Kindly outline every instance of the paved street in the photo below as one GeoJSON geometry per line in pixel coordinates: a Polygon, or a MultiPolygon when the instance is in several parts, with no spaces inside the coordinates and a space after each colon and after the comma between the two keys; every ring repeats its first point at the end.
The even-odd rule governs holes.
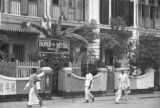
{"type": "MultiPolygon", "coordinates": [[[[42,108],[160,108],[160,93],[156,93],[152,94],[148,94],[134,95],[130,95],[129,100],[129,102],[127,103],[115,104],[114,101],[114,96],[98,97],[95,98],[95,102],[93,103],[82,103],[84,102],[83,98],[77,98],[65,99],[57,97],[53,97],[53,99],[51,100],[44,100],[44,104],[42,108]]],[[[0,103],[0,108],[26,108],[26,105],[27,101],[20,101],[18,102],[8,102],[0,103]]],[[[39,108],[38,104],[32,107],[35,108],[39,108]]]]}

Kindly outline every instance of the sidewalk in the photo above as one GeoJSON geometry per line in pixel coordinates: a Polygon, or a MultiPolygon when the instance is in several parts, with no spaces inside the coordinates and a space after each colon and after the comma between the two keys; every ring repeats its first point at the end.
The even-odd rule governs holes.
{"type": "MultiPolygon", "coordinates": [[[[71,98],[65,99],[61,97],[57,97],[53,96],[52,99],[53,100],[43,100],[44,106],[41,108],[71,108],[69,107],[74,108],[81,108],[81,106],[86,107],[84,108],[88,108],[88,106],[93,105],[92,108],[94,107],[95,108],[99,108],[94,106],[96,105],[99,106],[104,107],[104,105],[107,105],[112,107],[116,107],[114,103],[115,97],[116,96],[107,96],[95,97],[95,102],[93,103],[88,104],[82,103],[85,101],[84,98],[71,98]]],[[[160,92],[154,92],[156,93],[146,94],[141,94],[133,95],[129,95],[129,98],[130,102],[136,101],[134,102],[139,104],[137,104],[137,105],[141,104],[142,102],[144,106],[146,102],[151,102],[151,105],[154,101],[155,100],[159,100],[160,96],[160,92]]],[[[1,102],[0,104],[0,108],[26,108],[27,102],[28,101],[19,101],[17,102],[1,102]]],[[[39,108],[39,105],[36,105],[32,108],[39,108]]],[[[128,105],[132,106],[132,102],[131,104],[128,105]]],[[[120,106],[120,108],[122,107],[124,106],[120,106]]],[[[159,103],[158,101],[157,103],[159,103]]],[[[157,107],[159,108],[159,106],[157,107]]]]}

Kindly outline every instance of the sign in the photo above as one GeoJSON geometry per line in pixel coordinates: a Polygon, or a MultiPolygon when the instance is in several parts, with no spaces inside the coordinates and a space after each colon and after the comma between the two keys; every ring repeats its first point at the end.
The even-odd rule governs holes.
{"type": "Polygon", "coordinates": [[[53,40],[39,40],[39,51],[45,53],[49,53],[64,54],[68,54],[69,52],[69,42],[61,40],[55,40],[51,39],[53,40]]]}
{"type": "Polygon", "coordinates": [[[7,95],[16,94],[16,80],[14,80],[4,79],[0,78],[0,95],[7,95]]]}

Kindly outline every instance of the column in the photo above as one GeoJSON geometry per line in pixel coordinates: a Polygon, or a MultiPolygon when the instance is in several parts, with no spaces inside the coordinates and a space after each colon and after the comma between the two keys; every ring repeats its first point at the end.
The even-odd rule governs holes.
{"type": "Polygon", "coordinates": [[[110,26],[110,22],[112,15],[112,0],[109,0],[109,24],[110,26]]]}
{"type": "Polygon", "coordinates": [[[47,18],[51,19],[50,8],[51,4],[51,0],[46,0],[46,12],[47,18]]]}
{"type": "Polygon", "coordinates": [[[134,1],[134,28],[137,28],[138,26],[138,0],[134,0],[133,3],[134,1]]]}
{"type": "Polygon", "coordinates": [[[46,4],[47,0],[44,0],[43,4],[44,2],[44,9],[43,7],[44,11],[43,10],[44,14],[43,14],[46,19],[47,17],[46,9],[47,7],[46,6],[47,2],[46,4]]]}

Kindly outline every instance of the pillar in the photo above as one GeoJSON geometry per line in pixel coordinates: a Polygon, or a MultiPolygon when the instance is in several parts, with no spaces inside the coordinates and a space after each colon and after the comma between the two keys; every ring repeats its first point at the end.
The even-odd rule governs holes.
{"type": "Polygon", "coordinates": [[[138,26],[138,0],[134,0],[133,3],[134,1],[134,28],[137,28],[138,26]]]}
{"type": "Polygon", "coordinates": [[[112,0],[109,0],[109,24],[110,26],[110,22],[112,15],[112,0]]]}

